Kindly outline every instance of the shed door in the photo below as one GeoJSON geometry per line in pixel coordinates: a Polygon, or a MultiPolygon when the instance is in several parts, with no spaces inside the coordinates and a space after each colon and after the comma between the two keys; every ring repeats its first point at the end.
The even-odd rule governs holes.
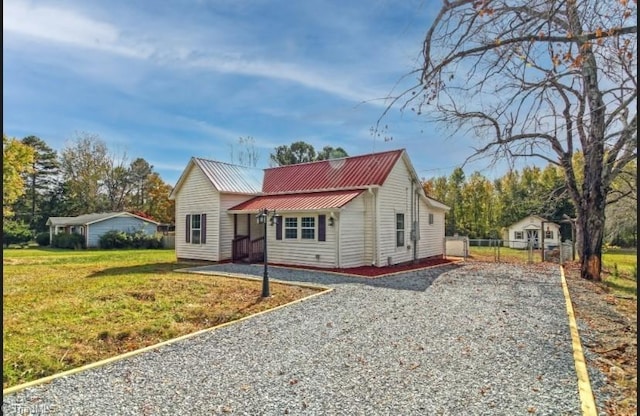
{"type": "Polygon", "coordinates": [[[539,248],[538,239],[539,241],[539,230],[526,230],[527,234],[527,241],[531,243],[533,248],[539,248]]]}

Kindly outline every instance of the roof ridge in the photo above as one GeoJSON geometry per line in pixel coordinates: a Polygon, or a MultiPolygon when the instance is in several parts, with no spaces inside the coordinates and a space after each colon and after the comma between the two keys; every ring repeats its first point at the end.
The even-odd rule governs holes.
{"type": "Polygon", "coordinates": [[[211,159],[194,156],[193,155],[193,159],[202,161],[209,162],[226,165],[229,166],[242,168],[259,170],[263,170],[263,169],[256,167],[242,165],[233,163],[227,162],[211,159]]]}
{"type": "Polygon", "coordinates": [[[275,169],[286,168],[294,166],[298,166],[323,163],[334,162],[341,160],[362,158],[380,155],[387,153],[394,153],[401,152],[405,150],[405,148],[401,148],[397,149],[378,152],[373,152],[351,156],[347,156],[338,158],[319,160],[304,162],[293,164],[277,166],[269,167],[264,169],[265,171],[275,169]]]}

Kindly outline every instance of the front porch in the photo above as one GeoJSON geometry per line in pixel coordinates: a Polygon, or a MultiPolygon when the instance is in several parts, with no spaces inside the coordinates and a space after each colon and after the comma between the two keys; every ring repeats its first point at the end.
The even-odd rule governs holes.
{"type": "Polygon", "coordinates": [[[256,214],[250,213],[245,214],[233,214],[234,218],[233,222],[234,226],[234,236],[232,240],[232,262],[255,263],[264,261],[264,248],[265,242],[264,227],[258,224],[256,220],[256,214]]]}
{"type": "Polygon", "coordinates": [[[236,236],[232,241],[232,262],[236,262],[255,263],[264,261],[264,237],[252,239],[247,235],[242,236],[236,236]]]}

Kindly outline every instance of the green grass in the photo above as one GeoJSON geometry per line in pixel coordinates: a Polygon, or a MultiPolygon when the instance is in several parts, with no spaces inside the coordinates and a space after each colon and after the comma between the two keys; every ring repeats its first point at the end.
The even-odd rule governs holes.
{"type": "Polygon", "coordinates": [[[605,251],[602,261],[605,277],[604,281],[607,286],[615,292],[626,296],[637,297],[637,249],[630,249],[610,248],[605,251]]]}
{"type": "MultiPolygon", "coordinates": [[[[499,254],[496,247],[476,246],[470,246],[469,251],[470,257],[477,260],[488,261],[496,261],[498,254],[500,261],[507,262],[511,261],[516,262],[527,262],[529,259],[529,251],[525,249],[514,249],[507,247],[499,247],[499,254]]],[[[532,261],[537,262],[541,260],[541,250],[534,250],[532,254],[532,261]]]]}
{"type": "Polygon", "coordinates": [[[3,250],[3,388],[23,383],[230,321],[310,295],[317,290],[271,283],[272,298],[261,299],[261,282],[175,272],[174,270],[194,264],[177,263],[174,250],[65,250],[27,248],[3,250]]]}

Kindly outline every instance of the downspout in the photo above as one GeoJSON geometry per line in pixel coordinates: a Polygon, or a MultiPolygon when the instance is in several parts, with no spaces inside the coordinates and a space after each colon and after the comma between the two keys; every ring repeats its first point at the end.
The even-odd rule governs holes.
{"type": "Polygon", "coordinates": [[[368,193],[372,195],[373,213],[373,221],[370,222],[374,228],[372,235],[373,234],[372,262],[371,262],[373,266],[376,266],[377,262],[378,241],[378,226],[377,222],[378,214],[378,207],[376,195],[373,191],[372,187],[368,187],[368,193]]]}
{"type": "Polygon", "coordinates": [[[411,226],[410,239],[412,243],[413,255],[413,261],[417,260],[416,243],[417,239],[416,230],[416,222],[415,213],[416,209],[415,202],[415,179],[412,178],[411,183],[411,226]]]}
{"type": "Polygon", "coordinates": [[[418,260],[418,244],[420,237],[419,233],[420,227],[420,199],[418,193],[416,189],[415,196],[416,194],[415,202],[416,216],[415,229],[414,252],[414,259],[418,260]]]}
{"type": "Polygon", "coordinates": [[[333,225],[335,235],[336,243],[336,252],[337,268],[341,268],[340,244],[340,221],[337,221],[337,220],[334,216],[333,212],[330,212],[329,222],[332,218],[333,219],[334,227],[333,225]]]}

